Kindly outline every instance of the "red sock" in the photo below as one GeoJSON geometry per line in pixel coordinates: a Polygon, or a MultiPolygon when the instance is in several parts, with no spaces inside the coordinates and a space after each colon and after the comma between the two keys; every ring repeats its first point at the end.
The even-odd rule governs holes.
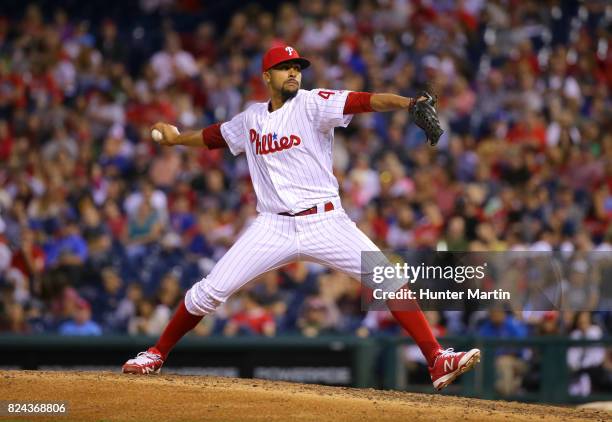
{"type": "Polygon", "coordinates": [[[410,335],[416,343],[425,357],[430,367],[433,365],[438,352],[441,348],[432,331],[422,311],[417,308],[416,310],[404,311],[391,311],[393,315],[400,324],[410,335]]]}
{"type": "Polygon", "coordinates": [[[171,320],[169,322],[155,346],[162,355],[165,361],[170,351],[183,336],[192,329],[202,320],[203,316],[194,315],[188,312],[186,308],[183,300],[182,300],[171,320]]]}

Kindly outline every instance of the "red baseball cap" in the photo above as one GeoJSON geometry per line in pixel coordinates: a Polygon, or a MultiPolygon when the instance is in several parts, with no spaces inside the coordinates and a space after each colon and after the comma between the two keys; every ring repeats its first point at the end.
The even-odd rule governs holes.
{"type": "Polygon", "coordinates": [[[282,46],[278,47],[273,47],[268,50],[264,56],[262,62],[262,73],[283,62],[290,61],[295,61],[299,63],[302,69],[307,68],[311,63],[306,59],[301,57],[296,49],[290,46],[282,46]]]}

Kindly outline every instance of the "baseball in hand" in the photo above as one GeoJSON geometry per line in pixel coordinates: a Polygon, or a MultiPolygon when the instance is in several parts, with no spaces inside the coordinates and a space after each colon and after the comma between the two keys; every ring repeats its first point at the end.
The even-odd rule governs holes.
{"type": "MultiPolygon", "coordinates": [[[[153,129],[151,132],[152,139],[156,142],[160,142],[162,141],[164,137],[161,131],[157,129],[153,129]]],[[[172,125],[169,125],[171,129],[175,132],[176,135],[179,135],[180,133],[177,127],[172,125]]]]}
{"type": "Polygon", "coordinates": [[[156,142],[161,142],[163,138],[163,136],[162,132],[157,129],[153,129],[151,133],[152,139],[156,142]]]}

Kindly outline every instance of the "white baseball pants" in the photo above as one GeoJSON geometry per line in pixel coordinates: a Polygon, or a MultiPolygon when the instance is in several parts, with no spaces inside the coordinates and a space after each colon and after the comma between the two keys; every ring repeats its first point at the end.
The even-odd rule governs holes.
{"type": "MultiPolygon", "coordinates": [[[[364,272],[372,272],[361,268],[371,268],[374,263],[368,266],[362,266],[362,251],[381,251],[349,218],[341,207],[337,206],[334,210],[305,216],[293,217],[267,213],[261,213],[214,267],[209,275],[194,285],[186,294],[185,303],[187,310],[194,315],[203,315],[214,312],[217,307],[247,283],[265,272],[275,269],[297,260],[313,261],[333,268],[360,280],[364,272]]],[[[371,277],[368,273],[364,278],[371,277]]]]}

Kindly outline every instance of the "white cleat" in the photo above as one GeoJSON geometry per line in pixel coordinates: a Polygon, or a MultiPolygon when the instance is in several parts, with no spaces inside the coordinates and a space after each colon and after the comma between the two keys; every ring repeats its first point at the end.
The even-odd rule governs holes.
{"type": "Polygon", "coordinates": [[[434,388],[439,391],[452,383],[455,379],[475,366],[480,360],[480,349],[472,349],[467,352],[456,352],[451,348],[442,351],[436,358],[433,367],[429,367],[429,370],[434,388]]]}
{"type": "Polygon", "coordinates": [[[144,375],[153,374],[158,374],[164,362],[164,360],[160,352],[155,347],[151,347],[147,351],[138,353],[135,359],[129,359],[123,366],[121,371],[124,373],[144,375]]]}

